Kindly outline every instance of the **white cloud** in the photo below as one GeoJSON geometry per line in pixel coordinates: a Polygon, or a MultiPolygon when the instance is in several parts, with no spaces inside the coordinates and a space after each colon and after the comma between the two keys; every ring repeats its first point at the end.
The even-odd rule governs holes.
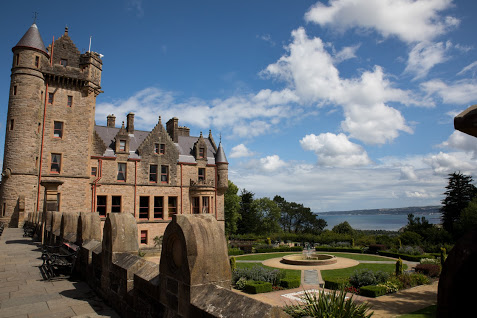
{"type": "Polygon", "coordinates": [[[274,171],[287,165],[286,164],[286,163],[280,159],[278,155],[272,155],[267,157],[259,159],[260,166],[262,169],[268,172],[274,171]]]}
{"type": "Polygon", "coordinates": [[[340,51],[335,53],[333,59],[335,63],[339,63],[346,60],[354,58],[356,58],[356,51],[359,49],[360,45],[358,44],[359,45],[350,46],[342,48],[340,51]]]}
{"type": "Polygon", "coordinates": [[[405,72],[411,73],[415,74],[414,80],[422,78],[426,76],[432,67],[436,65],[444,62],[448,60],[448,56],[446,56],[446,52],[449,50],[452,45],[450,42],[445,43],[441,42],[435,43],[425,41],[416,44],[410,51],[405,72]]]}
{"type": "Polygon", "coordinates": [[[464,80],[456,81],[450,84],[445,84],[442,80],[437,79],[429,81],[420,84],[420,88],[430,96],[435,95],[441,98],[444,103],[449,104],[455,104],[462,105],[471,103],[477,101],[477,81],[473,80],[464,80]]]}
{"type": "Polygon", "coordinates": [[[231,151],[229,157],[232,158],[248,157],[253,155],[253,151],[252,153],[244,144],[239,144],[231,149],[231,151]]]}
{"type": "Polygon", "coordinates": [[[402,166],[401,169],[401,175],[400,180],[409,180],[414,181],[418,180],[418,178],[415,172],[415,170],[413,166],[402,166]]]}
{"type": "Polygon", "coordinates": [[[307,135],[302,139],[300,141],[302,148],[306,150],[314,151],[318,158],[318,165],[323,166],[346,167],[359,166],[363,166],[371,164],[371,162],[365,150],[360,146],[349,141],[347,137],[343,134],[336,135],[331,133],[325,133],[317,136],[313,134],[307,135]]]}
{"type": "Polygon", "coordinates": [[[422,199],[420,198],[428,199],[426,198],[437,197],[434,195],[432,195],[428,193],[425,191],[405,191],[406,196],[410,198],[415,198],[422,199]]]}
{"type": "Polygon", "coordinates": [[[461,71],[456,74],[458,75],[462,75],[470,71],[472,71],[472,74],[475,75],[475,73],[477,70],[477,61],[474,61],[474,62],[464,67],[461,71]]]}
{"type": "Polygon", "coordinates": [[[424,159],[424,162],[428,164],[433,170],[437,174],[447,174],[452,173],[456,171],[460,171],[463,173],[467,174],[475,169],[474,165],[470,161],[468,157],[462,154],[458,153],[445,153],[441,152],[436,155],[431,155],[427,158],[424,159]]]}
{"type": "Polygon", "coordinates": [[[407,43],[425,41],[431,40],[437,36],[442,34],[455,27],[459,24],[459,20],[450,16],[442,16],[440,12],[447,9],[452,6],[452,0],[427,0],[421,1],[399,0],[368,0],[364,1],[350,0],[330,0],[328,5],[317,2],[305,15],[305,20],[311,22],[324,26],[328,26],[343,31],[353,28],[373,29],[384,37],[395,36],[407,43]]]}
{"type": "Polygon", "coordinates": [[[280,58],[276,63],[268,65],[262,73],[285,81],[300,99],[302,103],[333,104],[341,105],[344,109],[345,119],[342,123],[343,130],[349,133],[351,137],[358,139],[370,144],[381,144],[391,141],[397,137],[400,131],[412,133],[412,129],[407,126],[404,118],[398,110],[385,104],[394,101],[406,104],[416,104],[409,92],[394,88],[392,84],[385,76],[381,67],[376,66],[373,71],[366,71],[358,78],[344,79],[340,78],[339,72],[333,63],[333,58],[325,48],[324,44],[320,38],[309,38],[302,27],[292,32],[293,42],[288,45],[287,49],[288,53],[280,58]]]}
{"type": "Polygon", "coordinates": [[[456,150],[460,150],[471,153],[475,156],[477,152],[477,139],[474,137],[466,134],[459,131],[454,131],[447,140],[440,144],[439,147],[447,147],[456,150]]]}

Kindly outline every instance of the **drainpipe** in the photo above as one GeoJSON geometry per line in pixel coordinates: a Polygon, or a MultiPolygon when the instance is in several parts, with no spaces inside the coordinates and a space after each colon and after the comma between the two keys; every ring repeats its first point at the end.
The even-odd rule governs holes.
{"type": "MultiPolygon", "coordinates": [[[[48,94],[48,92],[49,82],[47,77],[46,82],[46,86],[44,104],[43,120],[42,129],[41,145],[40,150],[40,157],[38,174],[37,205],[37,212],[39,212],[40,193],[42,166],[44,139],[45,127],[46,117],[46,113],[48,94]]],[[[52,66],[53,55],[54,43],[54,37],[53,35],[52,47],[52,51],[50,57],[50,66],[52,66]]]]}
{"type": "Polygon", "coordinates": [[[181,199],[180,214],[183,214],[183,165],[181,162],[180,166],[181,170],[181,182],[180,189],[181,199]]]}
{"type": "Polygon", "coordinates": [[[136,199],[137,195],[137,162],[138,162],[136,159],[135,164],[135,177],[134,194],[134,218],[136,218],[136,203],[137,197],[136,199]]]}

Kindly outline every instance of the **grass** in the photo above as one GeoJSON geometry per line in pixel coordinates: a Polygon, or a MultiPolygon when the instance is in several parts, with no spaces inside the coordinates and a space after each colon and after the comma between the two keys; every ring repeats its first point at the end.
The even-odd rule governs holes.
{"type": "Polygon", "coordinates": [[[334,255],[335,256],[340,257],[347,258],[359,261],[392,261],[394,260],[386,257],[366,254],[346,253],[342,253],[326,252],[324,254],[334,255]]]}
{"type": "Polygon", "coordinates": [[[427,307],[417,311],[407,314],[399,316],[399,318],[432,318],[436,317],[437,313],[437,305],[434,305],[427,307]]]}
{"type": "MultiPolygon", "coordinates": [[[[358,270],[369,269],[373,271],[381,271],[393,273],[395,270],[395,264],[375,264],[369,263],[371,264],[361,264],[352,267],[339,269],[329,270],[322,270],[321,272],[323,279],[346,279],[350,277],[354,272],[358,270]]],[[[403,266],[405,270],[408,266],[404,264],[403,266]]]]}
{"type": "Polygon", "coordinates": [[[300,252],[278,252],[276,253],[270,253],[256,254],[252,254],[239,256],[235,256],[237,261],[238,260],[255,260],[260,261],[267,260],[273,258],[281,257],[286,255],[297,254],[300,252]]]}
{"type": "MultiPolygon", "coordinates": [[[[334,256],[352,259],[360,261],[392,261],[392,259],[374,255],[363,254],[345,253],[341,253],[325,252],[322,254],[336,255],[334,256]]],[[[239,256],[235,256],[237,260],[253,260],[262,261],[274,258],[282,257],[286,255],[297,254],[301,254],[298,252],[281,252],[277,253],[273,253],[253,254],[239,256]]]]}

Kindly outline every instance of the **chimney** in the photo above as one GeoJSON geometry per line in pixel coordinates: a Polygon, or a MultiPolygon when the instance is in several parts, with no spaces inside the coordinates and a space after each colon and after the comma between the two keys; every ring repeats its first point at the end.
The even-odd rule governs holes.
{"type": "Polygon", "coordinates": [[[167,131],[174,143],[177,143],[178,141],[178,118],[174,117],[173,116],[166,124],[166,129],[167,131]]]}
{"type": "Polygon", "coordinates": [[[132,112],[127,115],[127,128],[126,126],[127,131],[129,134],[133,134],[134,132],[134,112],[133,114],[132,112]]]}
{"type": "Polygon", "coordinates": [[[112,115],[108,115],[107,118],[107,127],[115,128],[115,120],[116,118],[113,113],[112,115]]]}

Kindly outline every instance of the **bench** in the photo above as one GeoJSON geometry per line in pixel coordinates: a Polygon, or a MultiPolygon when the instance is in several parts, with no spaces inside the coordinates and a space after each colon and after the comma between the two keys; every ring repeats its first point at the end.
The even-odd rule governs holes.
{"type": "Polygon", "coordinates": [[[78,254],[79,248],[77,245],[70,243],[64,243],[60,246],[44,246],[41,258],[43,260],[43,264],[40,267],[44,269],[45,276],[48,280],[60,274],[71,276],[73,272],[78,254]]]}
{"type": "Polygon", "coordinates": [[[24,224],[24,232],[23,237],[33,237],[34,233],[35,227],[31,225],[24,224]]]}
{"type": "Polygon", "coordinates": [[[2,235],[5,225],[4,223],[0,223],[0,237],[2,235]]]}

